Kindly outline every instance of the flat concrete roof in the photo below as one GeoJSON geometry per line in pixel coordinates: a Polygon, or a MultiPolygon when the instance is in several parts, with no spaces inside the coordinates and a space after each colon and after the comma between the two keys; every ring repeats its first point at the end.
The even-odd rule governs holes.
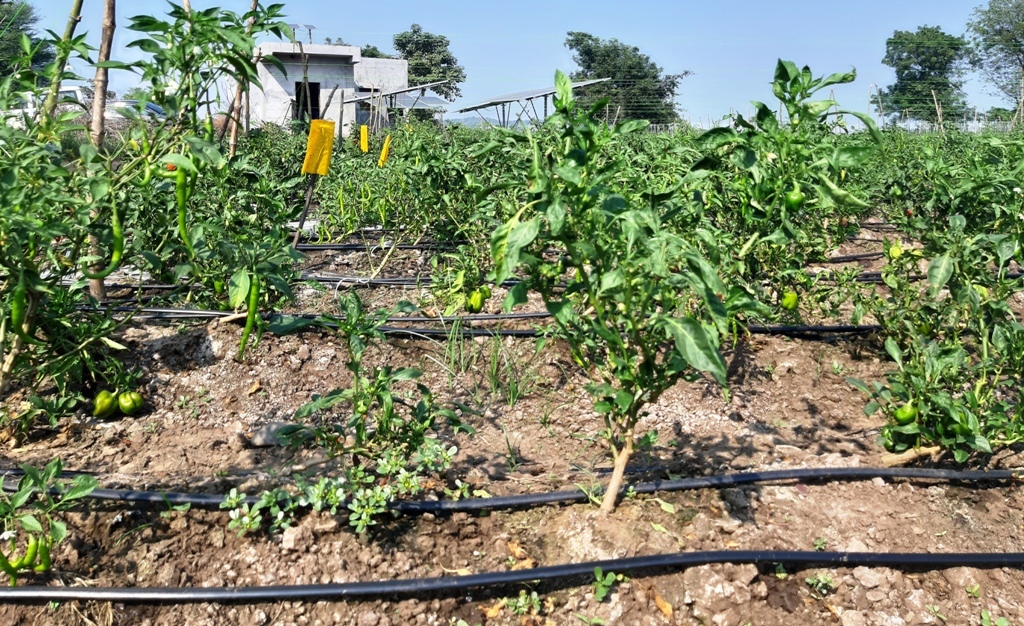
{"type": "Polygon", "coordinates": [[[299,43],[277,42],[270,42],[257,45],[257,53],[262,55],[285,56],[298,56],[304,53],[311,57],[328,57],[340,59],[346,59],[351,63],[358,63],[361,59],[361,49],[357,46],[345,46],[322,44],[302,44],[301,49],[299,43]]]}

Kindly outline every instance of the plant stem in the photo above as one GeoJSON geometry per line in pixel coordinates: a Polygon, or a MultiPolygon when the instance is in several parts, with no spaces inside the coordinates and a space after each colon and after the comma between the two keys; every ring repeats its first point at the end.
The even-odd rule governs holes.
{"type": "Polygon", "coordinates": [[[81,11],[84,0],[74,0],[62,41],[66,45],[58,48],[57,57],[54,62],[55,71],[47,98],[44,103],[44,113],[48,118],[52,118],[55,112],[59,95],[62,75],[70,54],[70,49],[65,47],[73,38],[78,24],[81,20],[81,11]]]}
{"type": "Polygon", "coordinates": [[[619,492],[622,487],[625,469],[633,451],[634,444],[633,439],[634,426],[632,424],[636,419],[630,418],[630,425],[624,432],[624,441],[621,449],[615,454],[613,471],[611,479],[603,498],[600,510],[606,513],[614,512],[619,492]]]}

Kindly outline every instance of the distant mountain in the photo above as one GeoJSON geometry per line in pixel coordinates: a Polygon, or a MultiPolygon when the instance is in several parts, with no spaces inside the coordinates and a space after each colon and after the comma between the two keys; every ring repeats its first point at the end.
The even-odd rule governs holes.
{"type": "Polygon", "coordinates": [[[478,115],[474,114],[465,116],[449,118],[445,118],[445,122],[448,124],[459,124],[471,128],[475,128],[484,126],[488,123],[492,125],[497,126],[499,123],[497,119],[490,118],[486,118],[486,122],[478,115]]]}

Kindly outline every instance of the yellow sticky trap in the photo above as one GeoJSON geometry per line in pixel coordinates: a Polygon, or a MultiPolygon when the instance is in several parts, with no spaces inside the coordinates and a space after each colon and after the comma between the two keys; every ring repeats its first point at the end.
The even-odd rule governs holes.
{"type": "Polygon", "coordinates": [[[367,153],[369,150],[369,146],[368,127],[365,125],[360,125],[360,148],[363,153],[367,153]]]}
{"type": "Polygon", "coordinates": [[[387,161],[389,156],[390,151],[390,147],[392,139],[391,135],[388,135],[385,140],[380,157],[378,163],[378,167],[383,167],[387,161]]]}
{"type": "Polygon", "coordinates": [[[335,122],[321,120],[312,120],[306,154],[302,169],[302,174],[313,174],[322,176],[327,175],[333,148],[335,128],[335,122]]]}

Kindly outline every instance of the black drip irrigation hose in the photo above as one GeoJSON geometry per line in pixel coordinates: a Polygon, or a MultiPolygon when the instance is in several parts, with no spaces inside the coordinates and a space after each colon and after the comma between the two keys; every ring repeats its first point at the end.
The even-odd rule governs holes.
{"type": "MultiPolygon", "coordinates": [[[[551,318],[550,314],[546,312],[527,312],[523,313],[495,314],[479,314],[460,316],[400,316],[387,318],[388,323],[429,323],[434,322],[444,324],[484,322],[491,321],[513,321],[551,318]]],[[[111,311],[161,316],[166,315],[173,317],[218,318],[235,316],[234,312],[197,309],[111,307],[111,311]]],[[[314,320],[323,316],[311,314],[272,314],[263,316],[266,320],[284,317],[289,317],[314,320]]],[[[336,316],[341,320],[345,316],[336,316]]]]}
{"type": "MultiPolygon", "coordinates": [[[[416,287],[433,283],[433,278],[431,274],[408,277],[380,278],[371,278],[356,276],[302,273],[299,281],[313,281],[325,284],[341,284],[357,286],[387,286],[416,287]]],[[[506,288],[520,284],[521,280],[506,280],[499,285],[506,288]]]]}
{"type": "MultiPolygon", "coordinates": [[[[842,334],[868,334],[882,330],[880,325],[791,325],[773,326],[751,325],[746,328],[751,334],[789,336],[842,334]]],[[[155,319],[213,319],[233,316],[232,312],[215,311],[195,309],[112,307],[110,311],[122,313],[136,313],[136,320],[155,319]]],[[[402,317],[388,318],[390,323],[408,322],[413,323],[467,323],[491,321],[512,321],[550,319],[549,312],[510,314],[490,314],[448,317],[402,317]]],[[[532,329],[517,330],[478,328],[463,326],[457,330],[467,336],[488,336],[493,335],[519,337],[535,337],[543,335],[543,331],[532,329]]],[[[452,330],[444,328],[408,328],[385,325],[379,330],[388,335],[422,336],[430,337],[451,335],[452,330]]],[[[275,314],[263,316],[267,320],[284,317],[292,317],[304,319],[315,319],[321,316],[309,314],[275,314]]],[[[327,322],[322,326],[333,326],[327,322]]]]}
{"type": "Polygon", "coordinates": [[[899,230],[898,225],[890,223],[880,222],[864,222],[859,224],[860,229],[880,231],[894,231],[899,230]]]}
{"type": "Polygon", "coordinates": [[[394,249],[399,250],[413,250],[428,251],[455,250],[458,245],[448,242],[436,242],[413,244],[396,244],[382,245],[368,242],[364,244],[298,244],[295,248],[299,252],[312,251],[381,251],[394,249]]]}
{"type": "Polygon", "coordinates": [[[819,262],[823,264],[838,264],[863,260],[871,260],[883,258],[884,254],[881,252],[872,252],[868,253],[864,253],[826,258],[819,262]]]}
{"type": "MultiPolygon", "coordinates": [[[[812,335],[849,334],[867,334],[882,330],[880,325],[791,325],[773,326],[751,325],[746,328],[752,334],[800,337],[812,335]]],[[[490,314],[449,317],[396,317],[387,319],[389,323],[455,323],[470,324],[474,322],[515,321],[549,319],[551,314],[544,312],[533,313],[490,314]]],[[[135,320],[156,319],[213,319],[233,316],[232,312],[191,309],[160,308],[110,307],[110,311],[121,313],[135,313],[135,320]]],[[[456,331],[466,336],[506,336],[527,338],[542,336],[545,332],[537,329],[494,329],[463,326],[456,331]]],[[[384,334],[391,335],[433,337],[448,336],[454,331],[449,328],[409,328],[386,325],[379,328],[384,334]]],[[[267,320],[285,317],[315,319],[321,316],[309,314],[274,314],[262,316],[267,320]]],[[[322,326],[333,326],[323,322],[322,326]]]]}
{"type": "Polygon", "coordinates": [[[721,563],[767,565],[780,564],[801,567],[887,567],[899,569],[944,569],[954,567],[995,568],[1024,566],[1024,553],[867,553],[757,550],[727,550],[720,551],[686,552],[566,564],[528,569],[458,576],[314,585],[282,585],[255,587],[123,588],[51,587],[37,586],[11,587],[0,590],[0,603],[34,603],[81,601],[94,601],[124,603],[255,603],[306,600],[334,600],[401,596],[420,597],[425,594],[450,592],[580,577],[592,577],[595,568],[616,573],[681,569],[704,565],[721,563]]]}
{"type": "MultiPolygon", "coordinates": [[[[688,478],[676,480],[660,480],[634,484],[623,488],[622,493],[650,494],[660,492],[672,492],[788,481],[870,480],[875,478],[933,480],[956,482],[994,482],[1019,480],[1024,474],[1019,470],[968,471],[919,468],[797,468],[688,478]]],[[[388,507],[394,511],[407,514],[470,512],[516,509],[545,505],[588,501],[595,493],[587,493],[581,490],[572,490],[457,500],[400,500],[391,502],[388,507]]],[[[137,504],[190,505],[199,508],[218,508],[225,499],[223,495],[110,489],[97,488],[87,498],[97,500],[137,504]]],[[[16,491],[16,485],[4,481],[3,486],[4,491],[16,491]]],[[[254,504],[260,499],[256,496],[247,496],[243,503],[254,504]]],[[[10,471],[8,475],[18,475],[20,471],[10,471]]]]}

